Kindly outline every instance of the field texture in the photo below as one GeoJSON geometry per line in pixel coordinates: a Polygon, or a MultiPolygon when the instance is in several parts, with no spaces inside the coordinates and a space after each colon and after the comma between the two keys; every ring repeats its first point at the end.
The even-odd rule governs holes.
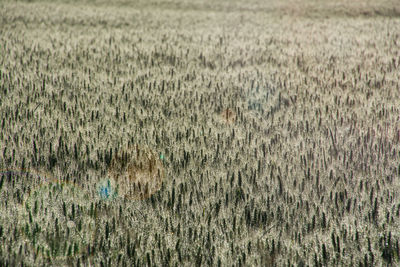
{"type": "Polygon", "coordinates": [[[0,266],[27,266],[365,266],[400,266],[400,6],[397,1],[243,1],[72,1],[1,1],[0,9],[0,266]]]}

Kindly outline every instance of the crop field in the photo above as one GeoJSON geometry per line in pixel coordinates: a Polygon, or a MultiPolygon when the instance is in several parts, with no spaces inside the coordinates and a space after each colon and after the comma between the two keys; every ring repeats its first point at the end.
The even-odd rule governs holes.
{"type": "Polygon", "coordinates": [[[397,1],[232,0],[74,1],[32,1],[0,1],[0,266],[400,266],[400,6],[397,1]]]}

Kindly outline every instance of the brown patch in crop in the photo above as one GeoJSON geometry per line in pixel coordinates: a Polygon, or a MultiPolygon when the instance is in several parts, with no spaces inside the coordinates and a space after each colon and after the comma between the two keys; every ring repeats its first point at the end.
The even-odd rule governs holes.
{"type": "Polygon", "coordinates": [[[236,120],[236,113],[230,109],[228,108],[224,110],[221,114],[221,116],[226,123],[231,124],[235,122],[236,120]]]}
{"type": "Polygon", "coordinates": [[[128,199],[142,200],[148,198],[160,189],[164,175],[163,165],[154,152],[148,148],[136,145],[135,147],[131,147],[116,154],[112,161],[109,169],[109,173],[115,180],[118,185],[118,193],[128,199]]]}

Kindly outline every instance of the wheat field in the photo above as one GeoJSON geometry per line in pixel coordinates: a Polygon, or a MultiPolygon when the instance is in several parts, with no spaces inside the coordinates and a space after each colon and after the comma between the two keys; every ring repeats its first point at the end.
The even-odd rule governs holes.
{"type": "Polygon", "coordinates": [[[227,0],[78,1],[72,0],[46,1],[8,1],[0,1],[0,266],[398,266],[400,261],[400,5],[394,1],[328,1],[296,0],[291,1],[227,0]]]}

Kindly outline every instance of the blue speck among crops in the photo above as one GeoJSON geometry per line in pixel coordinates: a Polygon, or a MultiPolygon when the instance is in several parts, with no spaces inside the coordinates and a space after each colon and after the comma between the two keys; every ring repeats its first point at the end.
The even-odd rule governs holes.
{"type": "Polygon", "coordinates": [[[270,83],[265,83],[261,84],[257,83],[252,85],[252,86],[248,91],[247,100],[247,104],[248,110],[252,110],[255,111],[261,115],[266,115],[272,112],[276,109],[277,94],[278,90],[277,87],[270,83]]]}
{"type": "Polygon", "coordinates": [[[107,180],[100,182],[98,188],[98,194],[102,200],[108,200],[113,199],[117,197],[117,192],[114,187],[115,186],[112,186],[110,179],[107,179],[107,180]]]}

